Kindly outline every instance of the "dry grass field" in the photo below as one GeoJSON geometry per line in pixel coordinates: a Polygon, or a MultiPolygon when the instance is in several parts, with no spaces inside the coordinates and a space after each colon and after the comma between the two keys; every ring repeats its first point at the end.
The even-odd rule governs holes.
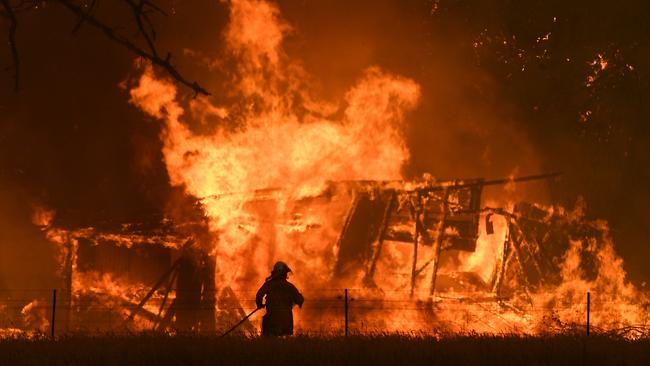
{"type": "Polygon", "coordinates": [[[628,341],[623,339],[599,336],[585,337],[563,336],[538,337],[502,336],[457,336],[438,339],[428,337],[389,335],[339,337],[309,337],[303,336],[281,339],[234,337],[227,338],[180,336],[139,335],[135,336],[64,337],[54,341],[47,339],[8,339],[0,341],[0,365],[7,365],[185,365],[389,365],[402,366],[418,364],[440,365],[650,365],[650,340],[628,341]]]}

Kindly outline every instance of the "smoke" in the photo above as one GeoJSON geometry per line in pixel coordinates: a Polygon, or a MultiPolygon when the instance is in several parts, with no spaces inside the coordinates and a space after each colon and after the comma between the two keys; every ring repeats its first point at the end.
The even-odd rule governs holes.
{"type": "MultiPolygon", "coordinates": [[[[52,244],[46,239],[44,234],[34,223],[34,219],[47,219],[45,214],[33,216],[38,209],[37,202],[33,201],[30,195],[19,188],[2,185],[0,189],[0,297],[4,300],[12,298],[11,305],[21,307],[35,299],[49,300],[52,289],[60,287],[59,267],[56,259],[58,254],[52,244]]],[[[16,312],[19,308],[9,309],[16,312]]]]}

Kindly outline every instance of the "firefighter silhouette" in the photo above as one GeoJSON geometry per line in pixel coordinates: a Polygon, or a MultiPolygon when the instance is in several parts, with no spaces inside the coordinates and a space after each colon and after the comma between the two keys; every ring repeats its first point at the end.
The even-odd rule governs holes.
{"type": "Polygon", "coordinates": [[[293,319],[292,308],[295,303],[301,308],[304,301],[303,297],[296,287],[287,280],[288,274],[291,270],[285,262],[278,261],[274,266],[270,276],[266,280],[256,294],[256,304],[258,308],[265,307],[267,313],[263,316],[262,325],[262,336],[280,336],[293,334],[293,319]],[[262,302],[266,298],[265,304],[262,302]]]}

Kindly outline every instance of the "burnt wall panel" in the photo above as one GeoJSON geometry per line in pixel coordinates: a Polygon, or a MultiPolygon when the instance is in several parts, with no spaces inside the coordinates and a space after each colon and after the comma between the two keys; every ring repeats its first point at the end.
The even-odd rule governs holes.
{"type": "Polygon", "coordinates": [[[172,250],[161,245],[149,244],[130,247],[117,245],[109,241],[105,241],[98,243],[85,239],[79,240],[77,255],[77,271],[95,271],[101,274],[108,274],[136,283],[153,283],[171,266],[172,250]]]}

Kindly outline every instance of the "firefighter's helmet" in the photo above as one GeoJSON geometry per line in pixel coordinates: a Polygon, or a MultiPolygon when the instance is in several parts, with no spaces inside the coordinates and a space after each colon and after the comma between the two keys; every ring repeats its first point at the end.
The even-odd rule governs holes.
{"type": "Polygon", "coordinates": [[[285,274],[291,272],[292,272],[288,265],[285,263],[281,261],[277,261],[279,262],[276,262],[274,266],[273,265],[272,273],[285,274]]]}

